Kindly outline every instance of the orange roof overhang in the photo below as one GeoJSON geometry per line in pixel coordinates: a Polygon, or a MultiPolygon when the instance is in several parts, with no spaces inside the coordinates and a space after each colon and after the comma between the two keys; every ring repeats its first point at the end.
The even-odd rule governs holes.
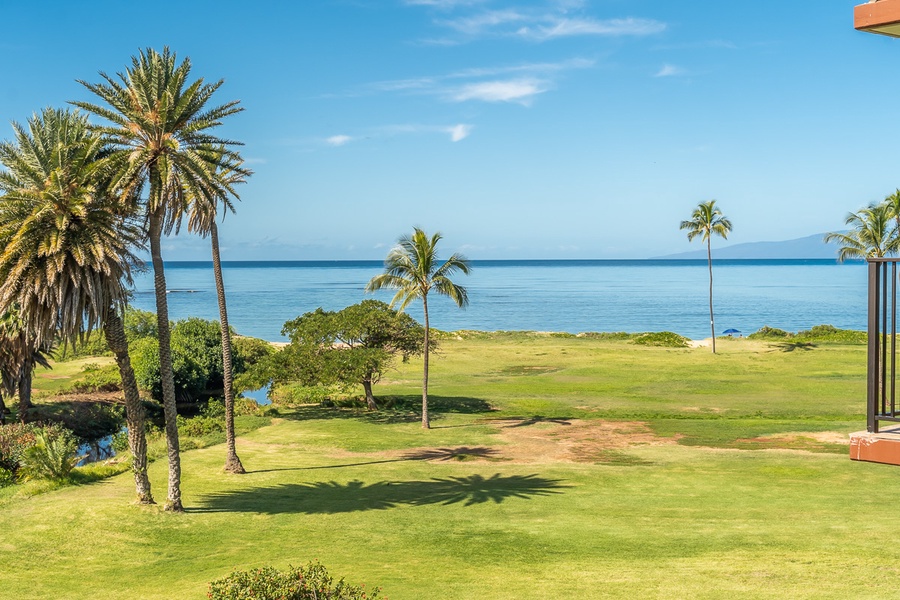
{"type": "Polygon", "coordinates": [[[854,7],[854,26],[857,30],[896,37],[900,37],[900,0],[876,0],[854,7]]]}

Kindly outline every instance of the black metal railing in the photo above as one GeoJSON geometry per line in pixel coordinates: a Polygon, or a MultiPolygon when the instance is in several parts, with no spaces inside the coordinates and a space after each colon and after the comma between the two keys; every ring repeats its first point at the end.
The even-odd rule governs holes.
{"type": "Polygon", "coordinates": [[[867,376],[867,431],[877,434],[880,421],[900,422],[900,413],[897,406],[897,356],[896,352],[898,274],[898,264],[900,258],[870,258],[868,262],[868,353],[867,376]]]}

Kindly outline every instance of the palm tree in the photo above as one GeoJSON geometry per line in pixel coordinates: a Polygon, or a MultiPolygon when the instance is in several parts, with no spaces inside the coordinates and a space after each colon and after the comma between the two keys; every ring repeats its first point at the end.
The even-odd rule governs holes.
{"type": "Polygon", "coordinates": [[[85,102],[73,103],[111,122],[109,126],[98,128],[116,148],[111,157],[118,169],[116,182],[126,197],[131,197],[146,185],[149,189],[144,210],[147,220],[156,298],[160,362],[169,468],[168,491],[165,510],[184,511],[181,496],[181,474],[176,405],[164,267],[161,252],[161,237],[179,223],[186,207],[186,195],[197,197],[215,194],[211,189],[216,165],[209,162],[213,157],[222,155],[204,150],[214,146],[229,147],[237,143],[211,135],[210,130],[221,124],[221,120],[242,110],[236,100],[211,108],[207,103],[224,81],[206,84],[202,78],[188,83],[191,67],[189,58],[177,65],[176,56],[166,46],[161,53],[149,48],[133,57],[131,66],[114,78],[101,72],[104,83],[95,84],[80,82],[107,104],[109,108],[85,102]]]}
{"type": "Polygon", "coordinates": [[[429,339],[430,335],[428,304],[428,294],[432,290],[451,299],[462,309],[468,304],[468,294],[465,288],[454,283],[450,279],[457,271],[468,275],[472,267],[467,258],[460,254],[454,254],[439,267],[436,255],[438,242],[443,238],[439,232],[429,238],[423,230],[415,227],[412,236],[403,236],[389,253],[385,261],[385,272],[371,279],[366,288],[367,293],[386,288],[398,290],[391,302],[392,307],[399,303],[399,310],[403,311],[413,299],[422,299],[424,318],[424,365],[422,403],[422,428],[430,428],[428,409],[429,339]]]}
{"type": "Polygon", "coordinates": [[[701,202],[693,212],[690,220],[682,221],[680,225],[680,230],[688,230],[688,240],[692,241],[695,237],[700,236],[702,241],[707,242],[707,248],[709,275],[709,302],[710,322],[712,338],[712,353],[715,353],[715,340],[716,342],[713,307],[713,277],[711,253],[711,235],[717,235],[726,240],[728,233],[732,231],[732,224],[715,205],[715,199],[707,202],[701,202]]]}
{"type": "Polygon", "coordinates": [[[893,244],[897,246],[900,236],[900,189],[896,189],[895,192],[885,197],[883,204],[887,205],[894,220],[893,238],[893,244]]]}
{"type": "Polygon", "coordinates": [[[6,309],[0,316],[0,387],[7,396],[18,394],[17,417],[21,423],[26,422],[28,410],[32,408],[31,393],[33,373],[37,365],[50,369],[48,360],[52,346],[51,342],[38,342],[33,334],[27,331],[21,318],[18,306],[14,304],[6,309]]]}
{"type": "MultiPolygon", "coordinates": [[[[215,185],[222,192],[213,197],[207,196],[192,198],[189,207],[188,230],[204,236],[209,235],[211,240],[213,264],[219,310],[223,357],[223,379],[225,402],[226,446],[226,461],[224,469],[227,473],[242,474],[246,472],[236,452],[234,424],[234,413],[233,362],[230,329],[228,321],[224,284],[222,274],[216,218],[218,202],[221,200],[224,210],[233,212],[234,208],[228,197],[229,194],[239,199],[233,187],[244,181],[252,173],[243,167],[241,158],[225,156],[221,166],[215,171],[215,185]]],[[[221,148],[212,152],[222,152],[221,148]]]]}
{"type": "Polygon", "coordinates": [[[109,151],[99,135],[90,131],[87,118],[75,112],[47,109],[29,120],[27,130],[15,123],[16,141],[0,144],[0,159],[9,169],[0,178],[0,238],[3,248],[0,259],[0,306],[17,305],[23,329],[43,345],[57,336],[66,344],[76,344],[85,334],[102,325],[109,345],[114,353],[123,384],[126,406],[126,416],[138,501],[153,504],[148,477],[143,408],[129,358],[121,316],[131,283],[131,265],[138,262],[131,250],[138,246],[143,233],[123,212],[123,205],[111,193],[102,160],[109,151]]]}
{"type": "Polygon", "coordinates": [[[898,240],[892,221],[894,215],[892,205],[886,202],[874,203],[854,213],[849,213],[844,222],[852,228],[847,233],[835,232],[827,233],[824,237],[824,242],[839,244],[838,255],[839,262],[849,259],[864,259],[874,257],[883,257],[897,250],[898,246],[898,240]]]}

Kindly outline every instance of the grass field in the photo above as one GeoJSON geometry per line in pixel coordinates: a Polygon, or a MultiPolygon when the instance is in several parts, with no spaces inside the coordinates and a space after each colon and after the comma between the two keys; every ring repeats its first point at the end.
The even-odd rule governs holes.
{"type": "MultiPolygon", "coordinates": [[[[723,341],[715,357],[706,349],[646,348],[622,342],[516,335],[447,340],[433,366],[431,386],[436,413],[432,431],[421,431],[413,407],[419,392],[421,362],[404,365],[374,391],[398,407],[376,413],[308,407],[285,412],[270,425],[242,436],[237,446],[249,475],[224,476],[221,445],[183,454],[186,515],[130,504],[133,492],[129,474],[22,498],[0,489],[0,557],[5,567],[0,583],[0,598],[204,598],[206,583],[235,569],[271,564],[280,567],[316,559],[353,582],[380,585],[391,600],[554,598],[893,598],[900,550],[884,538],[891,501],[900,491],[895,468],[849,461],[845,434],[864,428],[865,347],[819,345],[795,349],[745,340],[723,341]]],[[[157,460],[150,469],[156,496],[165,497],[165,463],[157,460]]]]}

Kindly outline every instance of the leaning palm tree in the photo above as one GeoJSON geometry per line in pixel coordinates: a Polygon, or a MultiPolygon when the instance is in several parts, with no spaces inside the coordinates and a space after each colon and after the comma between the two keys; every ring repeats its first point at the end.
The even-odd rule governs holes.
{"type": "Polygon", "coordinates": [[[699,204],[692,214],[690,220],[680,222],[680,229],[688,231],[688,240],[691,241],[696,237],[700,236],[702,241],[707,242],[708,267],[709,271],[709,302],[710,322],[712,338],[712,353],[715,353],[716,342],[713,307],[713,277],[711,253],[711,235],[717,235],[726,240],[728,233],[732,231],[732,224],[715,205],[715,199],[699,204]]]}
{"type": "Polygon", "coordinates": [[[863,259],[877,257],[883,257],[898,250],[898,238],[892,220],[894,216],[892,204],[888,202],[872,204],[854,213],[849,213],[844,222],[852,228],[845,233],[841,232],[828,232],[824,237],[824,242],[839,244],[838,261],[842,262],[848,259],[863,259]]]}
{"type": "MultiPolygon", "coordinates": [[[[234,407],[233,362],[231,336],[227,313],[226,300],[220,257],[218,233],[216,220],[218,205],[221,201],[225,213],[235,211],[228,195],[240,199],[233,187],[243,182],[252,173],[242,166],[242,160],[238,157],[230,157],[225,156],[221,165],[215,172],[214,183],[217,189],[217,194],[190,198],[189,208],[188,229],[203,236],[209,235],[211,240],[213,265],[219,310],[223,357],[223,382],[225,401],[226,449],[226,460],[224,470],[229,473],[244,474],[245,470],[236,452],[234,424],[234,407]]],[[[223,149],[216,149],[211,152],[221,152],[223,149]]]]}
{"type": "Polygon", "coordinates": [[[121,316],[131,283],[131,265],[138,262],[131,250],[138,247],[143,232],[133,223],[119,200],[109,191],[109,178],[102,161],[108,150],[100,135],[90,132],[86,116],[63,110],[46,109],[29,120],[27,129],[15,124],[16,141],[0,143],[0,159],[8,168],[0,179],[0,243],[0,306],[17,305],[23,329],[44,345],[56,336],[65,344],[76,345],[91,330],[102,327],[115,357],[123,384],[129,441],[133,457],[132,466],[139,503],[153,503],[148,476],[144,413],[131,365],[121,316]]]}
{"type": "MultiPolygon", "coordinates": [[[[132,65],[115,78],[101,72],[104,84],[81,83],[108,105],[107,107],[85,102],[73,103],[109,121],[111,125],[98,128],[116,148],[110,159],[117,167],[116,183],[126,198],[132,197],[146,185],[148,192],[144,210],[147,222],[154,277],[159,341],[160,366],[169,467],[168,493],[165,510],[184,511],[181,496],[181,473],[176,404],[164,267],[161,252],[162,233],[170,233],[184,213],[187,194],[198,198],[210,193],[216,165],[210,162],[212,157],[223,155],[203,151],[213,146],[230,147],[237,143],[214,136],[209,132],[221,124],[221,120],[242,110],[235,101],[211,107],[208,102],[224,81],[207,84],[202,78],[189,82],[191,63],[187,58],[178,65],[175,54],[165,47],[161,53],[148,48],[132,59],[132,65]]],[[[227,149],[225,156],[233,154],[227,149]]]]}
{"type": "Polygon", "coordinates": [[[423,304],[424,324],[424,366],[422,400],[422,428],[430,428],[428,408],[429,342],[430,332],[428,304],[428,294],[432,291],[450,298],[462,309],[468,304],[468,294],[465,288],[454,283],[450,279],[457,271],[468,275],[472,267],[467,258],[460,254],[454,254],[445,262],[438,266],[437,245],[442,237],[438,232],[429,238],[423,230],[415,227],[412,236],[403,236],[389,253],[385,261],[385,272],[371,279],[366,288],[367,293],[386,288],[398,290],[390,303],[392,307],[399,303],[399,310],[403,311],[414,299],[421,299],[423,304]]]}
{"type": "Polygon", "coordinates": [[[883,203],[888,207],[892,217],[894,220],[894,225],[892,233],[893,243],[897,245],[900,234],[900,189],[896,189],[895,192],[885,197],[883,203]]]}

